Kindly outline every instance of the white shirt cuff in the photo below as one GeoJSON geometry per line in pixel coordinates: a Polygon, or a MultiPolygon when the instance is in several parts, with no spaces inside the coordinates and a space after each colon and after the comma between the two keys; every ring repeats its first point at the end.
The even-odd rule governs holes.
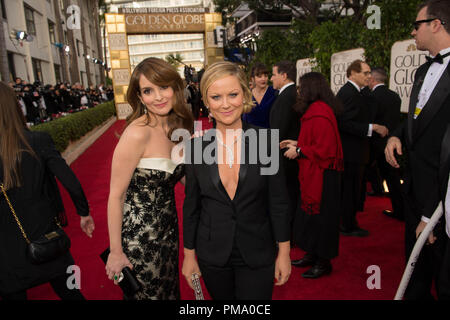
{"type": "Polygon", "coordinates": [[[421,218],[421,222],[422,221],[426,223],[429,223],[430,219],[424,216],[422,216],[421,218]]]}
{"type": "Polygon", "coordinates": [[[368,132],[367,136],[371,137],[372,135],[373,128],[373,124],[369,124],[368,132]]]}

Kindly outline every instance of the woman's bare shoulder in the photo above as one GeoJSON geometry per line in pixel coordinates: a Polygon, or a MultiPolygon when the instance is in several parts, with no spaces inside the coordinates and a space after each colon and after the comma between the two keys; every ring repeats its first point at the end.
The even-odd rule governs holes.
{"type": "Polygon", "coordinates": [[[122,137],[126,138],[127,139],[138,140],[141,142],[146,140],[150,138],[151,133],[151,129],[146,123],[142,117],[140,117],[129,124],[123,133],[122,137]]]}

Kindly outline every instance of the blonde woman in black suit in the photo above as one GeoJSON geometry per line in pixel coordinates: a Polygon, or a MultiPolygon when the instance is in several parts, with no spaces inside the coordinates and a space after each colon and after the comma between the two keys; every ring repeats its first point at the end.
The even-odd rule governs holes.
{"type": "Polygon", "coordinates": [[[182,273],[192,288],[191,277],[193,273],[202,274],[209,293],[214,300],[237,299],[271,299],[274,281],[276,278],[276,285],[282,285],[288,280],[291,270],[289,255],[290,252],[287,191],[284,183],[283,169],[279,167],[280,153],[278,148],[279,138],[275,135],[276,141],[271,142],[271,131],[247,124],[241,120],[241,115],[252,110],[251,93],[247,86],[247,80],[242,70],[237,65],[230,62],[216,62],[207,69],[201,80],[201,90],[205,104],[216,121],[216,127],[201,137],[192,140],[190,149],[196,152],[186,152],[186,196],[183,209],[184,259],[182,273]],[[271,151],[269,164],[258,159],[254,162],[249,159],[255,153],[256,147],[271,151]],[[212,147],[214,160],[212,164],[205,156],[212,147]],[[270,165],[275,165],[276,169],[270,172],[270,165]],[[199,161],[199,155],[203,155],[199,161]]]}

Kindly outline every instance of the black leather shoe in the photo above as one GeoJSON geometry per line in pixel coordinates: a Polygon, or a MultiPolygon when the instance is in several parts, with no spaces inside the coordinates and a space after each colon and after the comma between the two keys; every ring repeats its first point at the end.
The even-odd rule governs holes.
{"type": "Polygon", "coordinates": [[[312,266],[315,264],[316,260],[315,258],[310,256],[311,255],[306,255],[301,259],[297,260],[293,260],[291,261],[291,265],[301,268],[305,267],[312,266]]]}
{"type": "Polygon", "coordinates": [[[369,234],[370,233],[366,230],[362,229],[358,227],[352,230],[347,230],[341,229],[341,231],[340,233],[345,236],[365,237],[367,237],[369,234]]]}
{"type": "Polygon", "coordinates": [[[404,221],[404,218],[400,215],[393,211],[389,210],[383,210],[382,213],[387,216],[391,218],[392,218],[396,219],[400,221],[404,221]]]}
{"type": "Polygon", "coordinates": [[[325,262],[316,263],[313,267],[302,274],[302,277],[305,278],[315,279],[320,277],[324,275],[330,274],[332,272],[332,268],[331,264],[329,261],[325,262]]]}

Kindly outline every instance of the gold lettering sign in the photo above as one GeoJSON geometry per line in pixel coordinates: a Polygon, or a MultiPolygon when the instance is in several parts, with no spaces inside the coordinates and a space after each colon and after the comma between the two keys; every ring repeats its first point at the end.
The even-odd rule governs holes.
{"type": "Polygon", "coordinates": [[[177,33],[181,32],[185,33],[194,32],[203,32],[205,29],[205,14],[201,13],[190,13],[186,14],[178,13],[174,14],[170,13],[154,13],[150,14],[125,14],[125,21],[127,34],[156,33],[177,33]]]}

